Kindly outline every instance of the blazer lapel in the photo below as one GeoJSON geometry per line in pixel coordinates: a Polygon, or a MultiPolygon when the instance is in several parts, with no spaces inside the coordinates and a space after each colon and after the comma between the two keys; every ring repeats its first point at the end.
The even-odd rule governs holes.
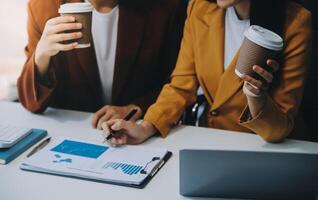
{"type": "Polygon", "coordinates": [[[203,34],[199,36],[199,54],[198,52],[199,60],[199,76],[202,77],[202,83],[203,90],[207,91],[206,94],[207,99],[212,107],[212,109],[217,109],[222,105],[240,89],[243,85],[243,81],[235,74],[235,70],[236,64],[238,57],[238,51],[229,66],[228,66],[226,71],[224,73],[224,54],[225,46],[224,48],[225,38],[225,9],[221,9],[214,6],[210,6],[212,7],[201,17],[204,23],[201,28],[203,34]]]}
{"type": "Polygon", "coordinates": [[[212,6],[201,18],[203,23],[201,23],[199,28],[201,34],[197,37],[199,38],[198,59],[198,74],[201,80],[201,86],[205,92],[205,96],[211,105],[214,101],[219,82],[224,70],[223,64],[224,52],[224,23],[219,23],[224,21],[224,13],[225,13],[223,9],[216,9],[212,6]]]}
{"type": "Polygon", "coordinates": [[[225,72],[222,76],[220,80],[216,94],[214,103],[212,107],[212,109],[216,109],[223,105],[223,104],[235,94],[236,94],[238,90],[242,88],[243,83],[242,79],[238,77],[235,73],[236,64],[238,59],[239,51],[238,51],[230,64],[225,72]]]}
{"type": "Polygon", "coordinates": [[[120,7],[119,12],[118,36],[117,43],[116,57],[112,95],[112,103],[117,102],[120,97],[121,92],[124,88],[127,81],[129,75],[136,60],[137,55],[142,41],[144,30],[145,22],[145,18],[144,14],[138,12],[128,8],[124,7],[120,7]]]}
{"type": "Polygon", "coordinates": [[[90,48],[76,49],[75,52],[76,54],[81,67],[88,81],[88,83],[92,90],[95,94],[96,97],[100,97],[101,87],[99,74],[96,57],[93,42],[90,48]]]}
{"type": "MultiPolygon", "coordinates": [[[[78,65],[78,70],[82,70],[83,73],[87,81],[87,83],[92,92],[92,98],[96,98],[96,102],[101,105],[101,87],[99,74],[98,69],[95,52],[94,48],[93,41],[91,41],[91,47],[87,48],[77,49],[67,52],[66,53],[66,54],[71,61],[72,58],[72,64],[73,62],[74,64],[75,60],[78,62],[79,66],[78,65]]],[[[85,0],[60,0],[60,4],[67,3],[85,2],[83,1],[85,0]]]]}

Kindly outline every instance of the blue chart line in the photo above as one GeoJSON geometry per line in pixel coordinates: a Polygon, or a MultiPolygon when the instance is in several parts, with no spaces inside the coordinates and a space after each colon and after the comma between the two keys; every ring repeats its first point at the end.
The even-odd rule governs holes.
{"type": "Polygon", "coordinates": [[[142,166],[132,165],[121,163],[112,162],[108,162],[102,167],[106,169],[109,168],[113,168],[114,170],[121,169],[123,172],[124,173],[128,175],[133,175],[139,173],[142,168],[142,166]]]}

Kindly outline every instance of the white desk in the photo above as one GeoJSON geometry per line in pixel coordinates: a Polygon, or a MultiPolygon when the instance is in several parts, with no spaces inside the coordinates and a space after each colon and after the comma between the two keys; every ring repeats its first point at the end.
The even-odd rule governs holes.
{"type": "MultiPolygon", "coordinates": [[[[29,150],[6,166],[0,165],[0,200],[37,200],[41,199],[50,200],[61,200],[114,199],[118,200],[127,199],[153,200],[160,199],[166,200],[185,199],[201,199],[199,198],[186,198],[179,195],[179,159],[178,150],[185,148],[217,149],[238,150],[249,150],[272,151],[318,153],[318,145],[315,143],[290,140],[278,145],[265,143],[261,138],[256,135],[225,131],[182,126],[174,129],[172,133],[165,139],[158,138],[152,138],[142,145],[156,147],[165,147],[173,152],[173,156],[148,185],[142,190],[68,178],[22,171],[19,169],[19,165],[29,150]]],[[[0,102],[0,120],[5,123],[44,129],[48,130],[48,133],[54,137],[60,135],[89,140],[96,141],[102,141],[103,138],[99,131],[91,129],[91,114],[87,113],[53,109],[49,109],[42,115],[35,115],[28,112],[18,103],[0,102]]]]}

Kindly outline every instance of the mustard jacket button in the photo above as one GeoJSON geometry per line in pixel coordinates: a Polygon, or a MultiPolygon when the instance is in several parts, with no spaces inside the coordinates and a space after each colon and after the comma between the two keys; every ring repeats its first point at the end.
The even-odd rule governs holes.
{"type": "Polygon", "coordinates": [[[210,114],[212,116],[218,116],[219,115],[219,111],[215,110],[213,111],[211,111],[210,114]]]}

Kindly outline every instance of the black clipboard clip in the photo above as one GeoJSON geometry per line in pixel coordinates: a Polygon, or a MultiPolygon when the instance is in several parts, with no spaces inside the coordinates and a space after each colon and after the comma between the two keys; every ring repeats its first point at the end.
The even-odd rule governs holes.
{"type": "Polygon", "coordinates": [[[151,163],[156,161],[161,159],[159,158],[161,157],[153,157],[151,161],[148,162],[140,172],[142,174],[148,174],[148,172],[146,170],[149,164],[151,164],[151,163]]]}

